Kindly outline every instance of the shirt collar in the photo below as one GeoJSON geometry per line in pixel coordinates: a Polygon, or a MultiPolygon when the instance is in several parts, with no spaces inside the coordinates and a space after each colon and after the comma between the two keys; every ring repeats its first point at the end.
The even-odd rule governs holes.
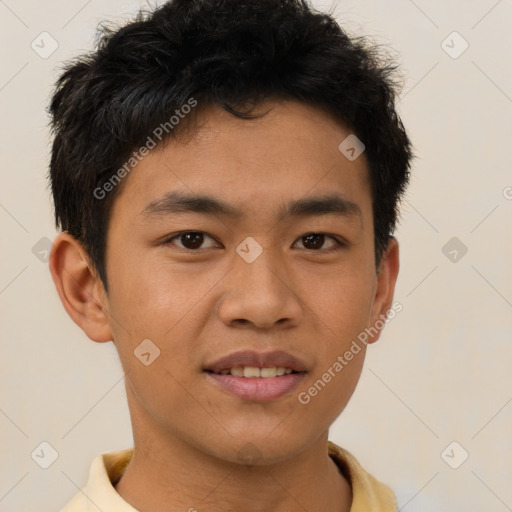
{"type": "MultiPolygon", "coordinates": [[[[74,497],[61,512],[86,512],[99,510],[103,512],[138,512],[119,495],[114,487],[123,474],[133,455],[133,448],[100,454],[95,457],[91,464],[89,476],[87,483],[74,497]]],[[[329,455],[349,482],[352,488],[353,500],[350,512],[395,512],[397,508],[396,497],[391,489],[376,479],[364,469],[350,452],[329,441],[328,446],[329,455]]]]}

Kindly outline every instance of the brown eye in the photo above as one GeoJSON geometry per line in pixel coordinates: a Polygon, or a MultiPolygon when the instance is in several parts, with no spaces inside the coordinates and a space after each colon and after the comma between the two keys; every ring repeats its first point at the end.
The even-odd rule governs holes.
{"type": "Polygon", "coordinates": [[[196,231],[191,231],[187,232],[182,232],[174,235],[163,242],[164,245],[175,245],[184,249],[191,250],[195,250],[200,249],[205,240],[205,238],[209,238],[213,240],[213,238],[206,234],[202,232],[196,231]],[[181,244],[175,244],[173,241],[177,239],[181,244]]]}
{"type": "Polygon", "coordinates": [[[337,249],[343,246],[343,244],[332,236],[326,235],[322,233],[311,233],[301,237],[299,240],[301,240],[305,249],[316,251],[321,251],[326,252],[337,249]],[[331,247],[321,249],[328,238],[335,243],[331,243],[331,247]]]}
{"type": "Polygon", "coordinates": [[[311,234],[313,235],[308,235],[303,237],[304,242],[303,242],[305,247],[309,249],[320,249],[322,246],[325,240],[325,236],[321,234],[311,234]]]}
{"type": "Polygon", "coordinates": [[[201,233],[192,232],[194,233],[186,233],[179,236],[180,240],[185,248],[192,249],[196,249],[200,247],[204,239],[204,235],[201,233]]]}

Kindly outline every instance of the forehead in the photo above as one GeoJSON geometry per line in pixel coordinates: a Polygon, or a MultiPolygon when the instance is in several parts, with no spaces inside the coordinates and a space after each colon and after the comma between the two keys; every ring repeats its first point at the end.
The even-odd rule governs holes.
{"type": "MultiPolygon", "coordinates": [[[[370,200],[369,176],[364,153],[354,160],[349,160],[339,149],[340,144],[353,134],[348,127],[321,109],[293,100],[280,100],[259,105],[255,112],[266,114],[259,118],[248,120],[237,118],[217,105],[201,108],[183,137],[172,138],[149,151],[130,172],[114,205],[114,209],[122,209],[125,214],[130,210],[132,219],[147,212],[148,205],[156,202],[168,193],[178,192],[189,195],[215,196],[238,211],[263,215],[271,205],[275,215],[282,215],[288,199],[309,196],[325,196],[337,192],[352,203],[366,203],[370,200]]],[[[364,211],[365,204],[359,206],[364,211]]]]}

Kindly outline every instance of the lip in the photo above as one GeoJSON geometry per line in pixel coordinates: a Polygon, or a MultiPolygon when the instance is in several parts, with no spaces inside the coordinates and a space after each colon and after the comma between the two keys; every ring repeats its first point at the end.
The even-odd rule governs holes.
{"type": "Polygon", "coordinates": [[[246,350],[244,351],[237,351],[225,356],[210,364],[206,365],[205,370],[214,373],[218,373],[226,369],[248,366],[260,368],[279,367],[290,368],[297,372],[307,372],[306,363],[300,359],[284,351],[259,352],[252,350],[246,350]]]}
{"type": "Polygon", "coordinates": [[[244,350],[231,353],[206,366],[204,370],[208,378],[225,390],[244,400],[255,401],[267,401],[276,400],[286,395],[295,389],[307,374],[307,367],[304,361],[284,351],[259,352],[252,350],[244,350]],[[223,370],[246,366],[261,368],[278,367],[290,368],[296,372],[277,377],[267,378],[258,377],[254,378],[237,377],[229,374],[225,375],[218,374],[223,370]]]}
{"type": "Polygon", "coordinates": [[[211,379],[223,389],[244,400],[262,402],[267,401],[276,400],[286,395],[294,390],[306,375],[305,371],[271,378],[253,378],[237,377],[230,375],[223,375],[212,373],[206,373],[207,377],[211,379]]]}

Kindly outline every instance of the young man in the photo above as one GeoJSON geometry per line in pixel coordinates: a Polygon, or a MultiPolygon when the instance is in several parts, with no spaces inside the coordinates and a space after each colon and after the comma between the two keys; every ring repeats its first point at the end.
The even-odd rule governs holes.
{"type": "Polygon", "coordinates": [[[333,19],[298,0],[176,0],[115,31],[106,31],[96,52],[70,63],[58,82],[50,107],[54,137],[50,174],[57,226],[62,230],[54,242],[50,262],[51,273],[65,310],[93,342],[114,342],[123,367],[135,447],[99,455],[93,460],[87,485],[61,510],[68,512],[99,510],[111,512],[245,511],[371,512],[396,510],[393,491],[366,472],[349,452],[327,440],[330,427],[346,406],[360,377],[367,344],[377,341],[392,303],[399,266],[398,245],[393,235],[398,203],[410,176],[411,144],[394,109],[393,67],[381,63],[367,42],[350,40],[333,19]]]}

